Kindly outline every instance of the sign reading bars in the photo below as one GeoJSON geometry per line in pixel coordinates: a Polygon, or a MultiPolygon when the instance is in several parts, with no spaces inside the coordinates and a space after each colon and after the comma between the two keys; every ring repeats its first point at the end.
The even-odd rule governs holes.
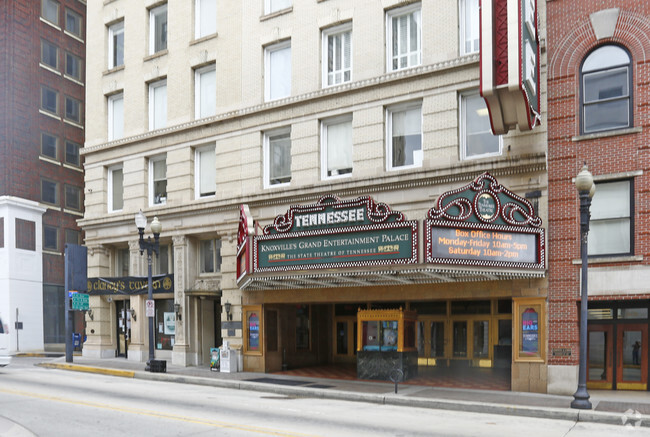
{"type": "Polygon", "coordinates": [[[273,223],[264,227],[263,235],[252,237],[253,272],[273,272],[350,267],[417,263],[417,221],[406,221],[402,212],[394,212],[384,203],[376,203],[369,195],[352,200],[344,201],[333,195],[328,195],[321,198],[316,204],[296,206],[292,206],[286,214],[277,216],[273,223]]]}
{"type": "Polygon", "coordinates": [[[499,182],[487,172],[480,175],[469,185],[446,193],[439,197],[435,207],[429,210],[425,225],[426,263],[513,268],[545,269],[545,238],[541,220],[535,213],[532,205],[525,199],[513,193],[498,183],[499,182]]]}

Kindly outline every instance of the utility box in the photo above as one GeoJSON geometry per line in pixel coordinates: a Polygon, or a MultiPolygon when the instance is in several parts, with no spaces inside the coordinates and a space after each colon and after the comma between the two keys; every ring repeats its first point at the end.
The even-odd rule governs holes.
{"type": "Polygon", "coordinates": [[[220,371],[226,373],[236,373],[238,370],[238,363],[237,354],[235,350],[228,348],[227,349],[225,344],[220,350],[220,371]]]}
{"type": "Polygon", "coordinates": [[[166,360],[151,360],[150,363],[150,372],[155,373],[166,373],[166,360]]]}

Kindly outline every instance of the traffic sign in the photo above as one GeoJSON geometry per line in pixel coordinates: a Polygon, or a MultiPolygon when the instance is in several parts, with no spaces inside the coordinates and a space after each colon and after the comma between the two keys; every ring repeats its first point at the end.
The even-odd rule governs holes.
{"type": "Polygon", "coordinates": [[[89,296],[90,295],[76,292],[70,292],[71,308],[73,310],[85,311],[89,310],[89,296]]]}
{"type": "Polygon", "coordinates": [[[146,300],[146,311],[145,316],[148,317],[155,317],[155,305],[154,307],[155,301],[153,300],[146,300]]]}

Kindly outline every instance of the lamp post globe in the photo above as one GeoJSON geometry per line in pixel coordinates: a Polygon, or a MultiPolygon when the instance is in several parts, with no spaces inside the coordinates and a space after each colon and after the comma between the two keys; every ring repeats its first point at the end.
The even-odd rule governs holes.
{"type": "Polygon", "coordinates": [[[589,192],[592,188],[594,186],[592,173],[590,173],[586,164],[584,164],[581,170],[578,174],[575,179],[575,185],[579,192],[589,192]]]}
{"type": "Polygon", "coordinates": [[[158,219],[157,217],[154,217],[150,227],[153,234],[160,234],[162,230],[162,225],[158,219]]]}
{"type": "Polygon", "coordinates": [[[143,210],[139,210],[139,212],[135,214],[135,223],[137,228],[140,229],[144,230],[144,227],[145,229],[147,223],[147,219],[146,215],[141,211],[143,210]]]}

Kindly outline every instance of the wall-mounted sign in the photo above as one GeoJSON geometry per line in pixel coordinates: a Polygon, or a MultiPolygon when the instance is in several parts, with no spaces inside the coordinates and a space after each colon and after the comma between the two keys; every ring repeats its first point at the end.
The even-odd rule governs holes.
{"type": "MultiPolygon", "coordinates": [[[[147,294],[148,290],[148,277],[98,277],[96,278],[88,278],[87,285],[88,295],[128,295],[147,294]]],[[[152,277],[152,285],[153,293],[167,293],[174,292],[174,274],[158,275],[152,277]]]]}

